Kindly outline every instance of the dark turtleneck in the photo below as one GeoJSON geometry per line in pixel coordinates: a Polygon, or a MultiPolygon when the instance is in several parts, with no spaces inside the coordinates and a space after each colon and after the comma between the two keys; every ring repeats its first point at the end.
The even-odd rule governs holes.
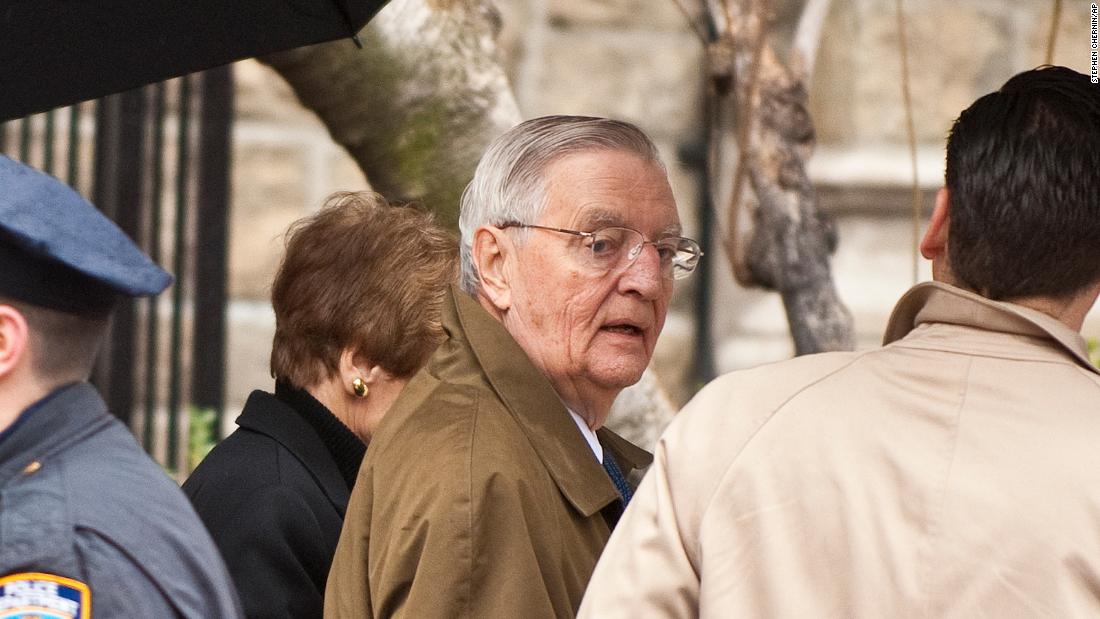
{"type": "Polygon", "coordinates": [[[275,397],[293,409],[307,421],[316,432],[337,465],[350,491],[353,487],[359,468],[367,447],[354,433],[325,406],[305,390],[296,388],[283,381],[276,381],[275,397]]]}

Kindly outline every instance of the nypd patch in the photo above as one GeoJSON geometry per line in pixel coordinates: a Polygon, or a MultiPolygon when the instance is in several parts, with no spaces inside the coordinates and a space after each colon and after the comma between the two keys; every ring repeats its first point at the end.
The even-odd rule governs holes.
{"type": "Polygon", "coordinates": [[[19,573],[0,577],[0,619],[89,619],[91,615],[91,600],[90,591],[87,585],[76,580],[44,573],[19,573]]]}

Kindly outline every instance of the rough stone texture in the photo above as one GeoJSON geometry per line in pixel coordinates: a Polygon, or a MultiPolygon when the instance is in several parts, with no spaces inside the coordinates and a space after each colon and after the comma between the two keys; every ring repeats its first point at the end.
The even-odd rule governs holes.
{"type": "MultiPolygon", "coordinates": [[[[227,423],[236,417],[253,389],[274,390],[274,382],[270,375],[269,364],[272,342],[275,330],[275,319],[269,303],[262,301],[237,301],[230,306],[227,316],[230,327],[227,334],[227,348],[229,367],[226,384],[227,401],[225,418],[227,423]]],[[[226,427],[231,431],[233,425],[226,427]]]]}
{"type": "Polygon", "coordinates": [[[662,390],[652,371],[647,370],[649,380],[643,379],[636,387],[623,391],[613,405],[606,424],[611,429],[633,443],[649,450],[653,449],[660,435],[673,417],[673,412],[677,409],[662,390]],[[640,416],[636,411],[644,411],[640,416]]]}
{"type": "Polygon", "coordinates": [[[528,0],[499,0],[494,3],[501,15],[501,28],[497,41],[508,78],[518,98],[524,80],[530,73],[527,62],[531,56],[537,56],[541,45],[539,33],[544,29],[545,17],[542,5],[528,0]]]}
{"type": "Polygon", "coordinates": [[[809,104],[817,135],[819,145],[830,144],[842,146],[859,142],[855,116],[850,111],[857,104],[853,81],[856,63],[861,53],[861,47],[850,43],[856,40],[860,27],[858,12],[852,1],[833,1],[823,29],[810,90],[809,104]]]}
{"type": "Polygon", "coordinates": [[[362,173],[345,151],[334,144],[320,121],[297,103],[289,87],[275,72],[252,59],[235,65],[237,89],[237,113],[234,138],[232,190],[233,202],[230,220],[229,294],[235,298],[266,301],[274,274],[282,255],[283,235],[290,223],[316,210],[332,192],[369,189],[362,173]]]}
{"type": "MultiPolygon", "coordinates": [[[[909,47],[910,87],[918,140],[939,143],[956,114],[972,100],[975,87],[990,90],[1012,73],[1009,53],[1012,49],[1011,16],[987,3],[980,5],[954,1],[933,0],[920,5],[920,11],[927,11],[924,18],[907,2],[906,24],[909,47]]],[[[906,134],[896,16],[892,2],[884,0],[865,0],[859,3],[859,47],[866,51],[857,57],[855,65],[855,124],[863,142],[905,143],[906,134]]]]}
{"type": "Polygon", "coordinates": [[[307,127],[324,128],[316,115],[299,104],[290,87],[274,70],[254,60],[247,60],[234,64],[234,75],[236,86],[236,112],[238,120],[268,121],[296,128],[307,127]]]}
{"type": "MultiPolygon", "coordinates": [[[[929,0],[905,3],[911,89],[918,139],[923,143],[940,146],[956,114],[981,94],[993,91],[1011,75],[1043,63],[1053,3],[1017,2],[990,3],[973,0],[929,0]]],[[[823,38],[810,103],[823,145],[905,143],[906,133],[901,90],[897,22],[893,0],[857,0],[833,3],[823,38]]],[[[1063,10],[1055,62],[1083,71],[1087,69],[1087,3],[1068,2],[1063,10]]]]}
{"type": "MultiPolygon", "coordinates": [[[[1066,66],[1088,75],[1090,66],[1089,25],[1089,2],[1072,0],[1064,3],[1058,31],[1053,64],[1066,66]]],[[[1019,12],[1018,27],[1025,42],[1021,47],[1025,50],[1032,65],[1044,63],[1050,26],[1053,2],[1029,4],[1019,12]]],[[[1023,61],[1020,65],[1026,68],[1028,61],[1023,61]]]]}
{"type": "Polygon", "coordinates": [[[669,311],[664,328],[656,346],[651,364],[668,398],[674,405],[674,410],[692,396],[699,386],[692,383],[695,342],[694,332],[695,318],[693,305],[683,309],[673,308],[669,311]]]}
{"type": "Polygon", "coordinates": [[[306,198],[304,176],[308,167],[302,153],[294,149],[267,147],[263,149],[239,149],[234,154],[236,162],[233,179],[233,210],[230,218],[229,293],[233,298],[254,299],[266,299],[272,279],[282,254],[282,235],[289,223],[303,215],[306,198]]]}
{"type": "Polygon", "coordinates": [[[546,0],[548,22],[555,26],[565,28],[580,26],[601,26],[623,31],[652,29],[661,30],[682,31],[685,27],[685,19],[682,12],[675,6],[678,1],[698,19],[700,12],[700,3],[695,0],[586,0],[582,2],[574,0],[546,0]]]}
{"type": "Polygon", "coordinates": [[[544,62],[536,86],[537,95],[525,98],[521,92],[520,104],[526,116],[537,116],[554,113],[586,114],[615,117],[635,123],[659,140],[675,141],[698,130],[702,76],[699,66],[702,55],[701,46],[689,34],[647,32],[643,43],[637,38],[599,31],[580,30],[568,31],[553,30],[546,34],[544,62]]]}

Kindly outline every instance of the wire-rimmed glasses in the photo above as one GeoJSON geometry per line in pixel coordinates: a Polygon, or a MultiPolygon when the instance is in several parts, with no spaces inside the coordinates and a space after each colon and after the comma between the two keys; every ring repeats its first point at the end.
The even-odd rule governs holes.
{"type": "Polygon", "coordinates": [[[674,236],[663,237],[653,241],[647,240],[642,233],[630,228],[611,226],[588,232],[515,222],[508,222],[498,226],[503,229],[511,227],[537,229],[566,234],[579,237],[585,250],[582,255],[587,263],[594,268],[607,271],[632,264],[640,255],[645,245],[653,245],[657,252],[662,273],[666,278],[683,279],[694,271],[703,253],[698,243],[690,238],[674,236]]]}

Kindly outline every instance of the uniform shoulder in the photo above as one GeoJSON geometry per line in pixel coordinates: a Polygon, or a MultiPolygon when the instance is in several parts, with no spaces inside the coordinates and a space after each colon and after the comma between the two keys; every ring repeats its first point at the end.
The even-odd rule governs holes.
{"type": "MultiPolygon", "coordinates": [[[[71,532],[75,557],[85,564],[83,573],[92,574],[114,592],[121,591],[108,574],[113,566],[117,573],[138,569],[151,589],[158,591],[168,600],[190,599],[197,604],[185,603],[177,608],[195,609],[189,616],[203,615],[198,609],[214,609],[231,617],[236,616],[234,598],[222,560],[196,514],[175,482],[142,451],[127,428],[116,420],[87,435],[67,449],[42,462],[35,488],[40,495],[55,498],[64,517],[57,524],[71,532]],[[218,591],[217,600],[195,591],[218,591]]],[[[131,592],[146,591],[144,586],[130,588],[131,592]]]]}
{"type": "Polygon", "coordinates": [[[59,463],[63,467],[64,491],[76,527],[96,532],[121,547],[132,556],[152,555],[171,549],[172,553],[185,552],[199,560],[217,559],[216,550],[192,507],[179,487],[137,444],[128,430],[120,424],[113,424],[89,436],[65,455],[59,463]]]}
{"type": "MultiPolygon", "coordinates": [[[[97,616],[167,617],[172,616],[202,616],[239,617],[238,603],[229,582],[214,565],[190,565],[191,571],[177,573],[170,579],[163,579],[164,570],[130,554],[111,539],[94,530],[78,529],[75,538],[75,551],[84,569],[91,592],[91,605],[95,608],[97,616]]],[[[177,560],[166,556],[164,562],[177,560]]]]}
{"type": "Polygon", "coordinates": [[[120,424],[113,424],[89,436],[60,457],[57,463],[63,467],[67,496],[87,506],[78,513],[81,520],[113,520],[119,510],[135,507],[137,512],[127,517],[140,517],[148,512],[149,502],[161,502],[170,506],[186,502],[178,486],[137,444],[128,430],[120,424]]]}

